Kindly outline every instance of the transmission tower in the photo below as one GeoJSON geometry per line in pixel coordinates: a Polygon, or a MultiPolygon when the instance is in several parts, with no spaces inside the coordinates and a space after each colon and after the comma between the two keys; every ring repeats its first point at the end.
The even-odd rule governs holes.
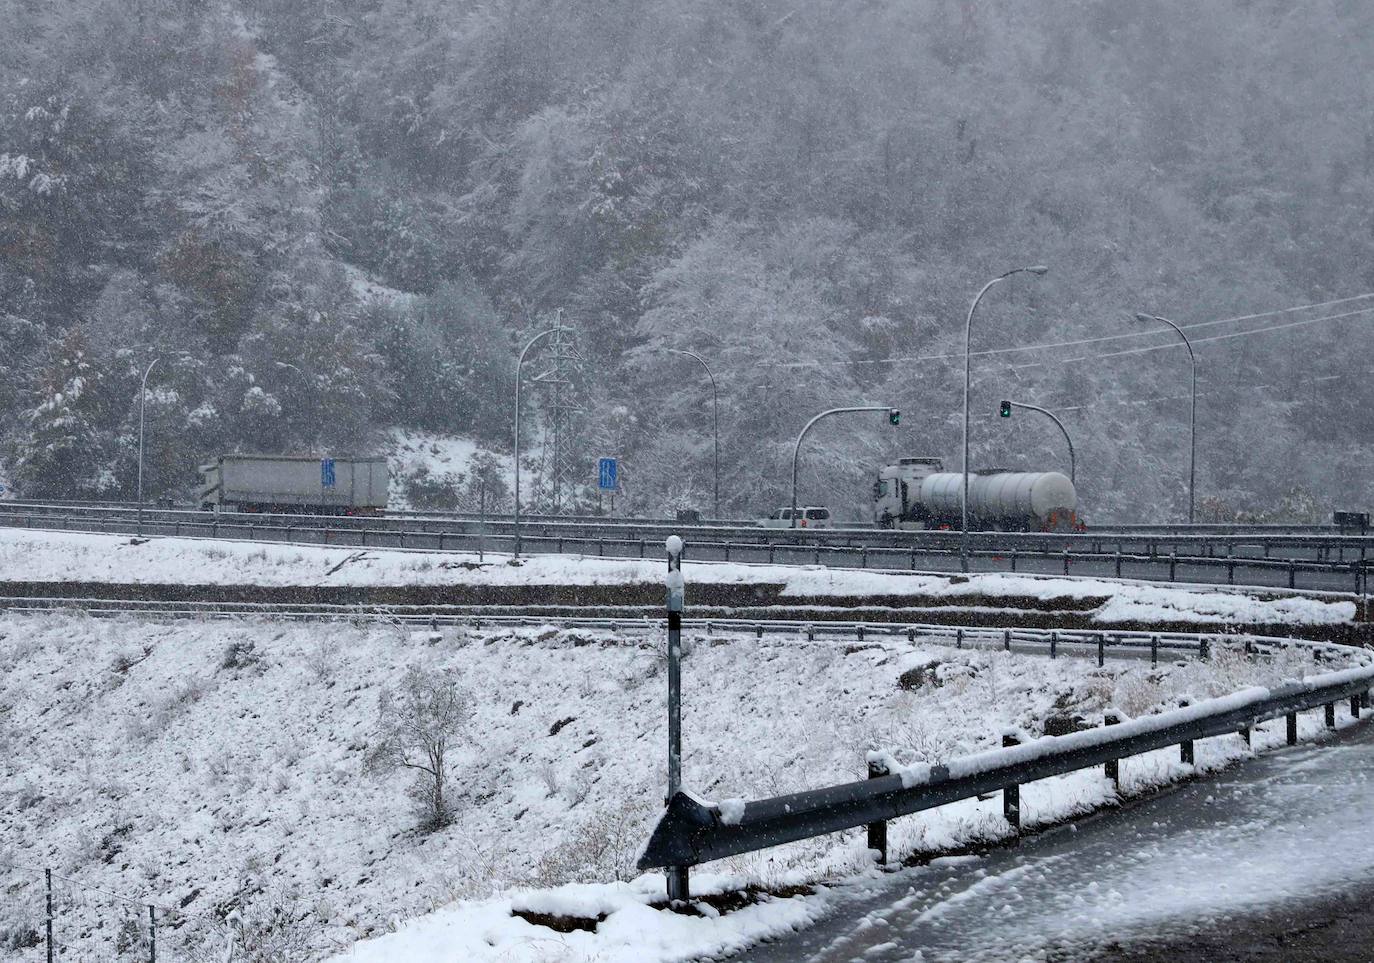
{"type": "Polygon", "coordinates": [[[584,360],[577,347],[575,330],[564,323],[561,308],[557,313],[546,356],[549,367],[531,381],[544,386],[548,398],[540,476],[540,501],[548,514],[559,515],[572,503],[577,474],[577,459],[583,448],[577,436],[578,416],[585,410],[578,402],[578,379],[584,360]]]}

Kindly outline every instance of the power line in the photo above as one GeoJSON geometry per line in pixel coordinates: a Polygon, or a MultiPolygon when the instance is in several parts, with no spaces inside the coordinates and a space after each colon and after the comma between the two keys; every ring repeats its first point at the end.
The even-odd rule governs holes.
{"type": "MultiPolygon", "coordinates": [[[[1191,345],[1196,345],[1262,334],[1324,322],[1351,318],[1374,312],[1374,306],[1334,315],[1330,315],[1258,328],[1195,339],[1190,339],[1191,345]]],[[[1073,358],[1064,358],[1056,359],[1052,362],[1032,362],[1008,366],[1012,370],[1044,366],[1048,364],[1068,364],[1083,361],[1139,354],[1182,346],[1178,341],[1163,344],[1081,356],[1073,358]]]]}
{"type": "MultiPolygon", "coordinates": [[[[1074,347],[1133,338],[1162,336],[1163,331],[1143,330],[1082,339],[985,349],[970,352],[970,357],[983,357],[1055,348],[1074,347]]],[[[760,366],[787,368],[806,368],[845,365],[864,365],[956,360],[965,357],[962,351],[941,354],[873,359],[848,359],[832,361],[758,362],[760,366]]],[[[1374,291],[1360,295],[1263,312],[1183,325],[1179,326],[1187,331],[1336,306],[1374,297],[1374,291]]],[[[1354,316],[1374,309],[1366,308],[1358,311],[1306,320],[1285,325],[1253,329],[1226,335],[1194,340],[1193,344],[1251,333],[1261,333],[1286,327],[1354,316]]],[[[1173,345],[1135,349],[1139,351],[1156,350],[1173,345]]],[[[1087,357],[1111,357],[1115,354],[1101,354],[1087,357]]],[[[1030,363],[1019,367],[1031,367],[1039,363],[1030,363]]]]}

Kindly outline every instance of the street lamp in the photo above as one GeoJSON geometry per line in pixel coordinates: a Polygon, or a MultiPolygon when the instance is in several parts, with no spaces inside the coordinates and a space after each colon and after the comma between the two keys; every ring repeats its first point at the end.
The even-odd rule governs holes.
{"type": "Polygon", "coordinates": [[[860,406],[829,409],[813,417],[804,427],[797,437],[794,449],[792,472],[792,491],[790,528],[797,529],[799,451],[804,438],[813,426],[823,419],[836,414],[862,412],[887,412],[889,417],[889,423],[895,426],[899,424],[900,416],[898,409],[887,406],[860,406]]]}
{"type": "Polygon", "coordinates": [[[1020,408],[1038,412],[1050,418],[1059,429],[1067,443],[1070,461],[1070,481],[1076,483],[1076,457],[1074,447],[1068,431],[1060,419],[1049,410],[1035,405],[1011,401],[1003,401],[1004,416],[1009,416],[1009,408],[1020,408]]]}
{"type": "Polygon", "coordinates": [[[514,406],[514,510],[513,517],[514,533],[513,556],[518,559],[520,551],[520,447],[521,440],[520,423],[521,418],[520,395],[522,366],[528,353],[537,342],[559,330],[555,327],[541,332],[530,339],[523,348],[518,358],[517,367],[514,406]]]}
{"type": "Polygon", "coordinates": [[[1135,319],[1141,322],[1159,322],[1173,329],[1181,339],[1187,349],[1190,359],[1192,370],[1190,414],[1190,455],[1189,478],[1189,524],[1193,524],[1195,520],[1196,418],[1197,382],[1197,361],[1189,340],[1180,326],[1174,322],[1162,317],[1137,312],[1135,319]]]}
{"type": "Polygon", "coordinates": [[[689,351],[669,348],[664,350],[668,353],[682,355],[696,360],[706,372],[711,384],[713,395],[714,438],[714,475],[713,514],[715,519],[720,519],[719,484],[720,480],[719,445],[719,414],[717,385],[709,365],[698,355],[689,351]]]}
{"type": "Polygon", "coordinates": [[[143,501],[143,472],[146,387],[149,376],[153,368],[162,359],[158,357],[153,359],[147,367],[142,377],[139,400],[139,437],[137,475],[137,490],[136,499],[141,509],[143,501]]]}
{"type": "Polygon", "coordinates": [[[1043,277],[1048,271],[1048,267],[1036,265],[1011,270],[987,282],[973,300],[967,316],[965,338],[965,380],[963,400],[963,459],[962,464],[963,478],[961,502],[961,558],[963,570],[967,570],[968,505],[969,485],[969,403],[971,379],[971,327],[975,311],[985,294],[998,283],[1016,274],[1029,273],[1043,277]]]}

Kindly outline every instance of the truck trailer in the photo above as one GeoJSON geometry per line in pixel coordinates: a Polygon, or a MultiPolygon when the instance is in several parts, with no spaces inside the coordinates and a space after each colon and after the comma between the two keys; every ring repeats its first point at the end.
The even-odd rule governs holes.
{"type": "Polygon", "coordinates": [[[347,515],[379,515],[385,510],[388,498],[389,470],[385,457],[335,457],[252,455],[224,455],[199,469],[202,480],[198,501],[202,510],[272,513],[347,515]]]}

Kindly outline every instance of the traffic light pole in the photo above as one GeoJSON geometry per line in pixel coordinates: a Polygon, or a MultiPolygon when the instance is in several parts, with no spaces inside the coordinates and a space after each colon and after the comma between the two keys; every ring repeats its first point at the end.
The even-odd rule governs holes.
{"type": "Polygon", "coordinates": [[[790,528],[797,528],[799,454],[802,441],[813,426],[823,419],[838,414],[864,412],[887,412],[890,424],[899,425],[900,413],[898,409],[887,406],[860,406],[858,407],[844,407],[827,410],[815,416],[807,423],[798,436],[795,443],[792,470],[792,487],[790,528]]]}
{"type": "Polygon", "coordinates": [[[1061,432],[1067,444],[1070,462],[1070,480],[1076,484],[1076,459],[1075,450],[1070,435],[1061,420],[1049,410],[1035,405],[1011,401],[1007,401],[1003,403],[1011,408],[1020,408],[1041,413],[1051,419],[1061,432]]]}

